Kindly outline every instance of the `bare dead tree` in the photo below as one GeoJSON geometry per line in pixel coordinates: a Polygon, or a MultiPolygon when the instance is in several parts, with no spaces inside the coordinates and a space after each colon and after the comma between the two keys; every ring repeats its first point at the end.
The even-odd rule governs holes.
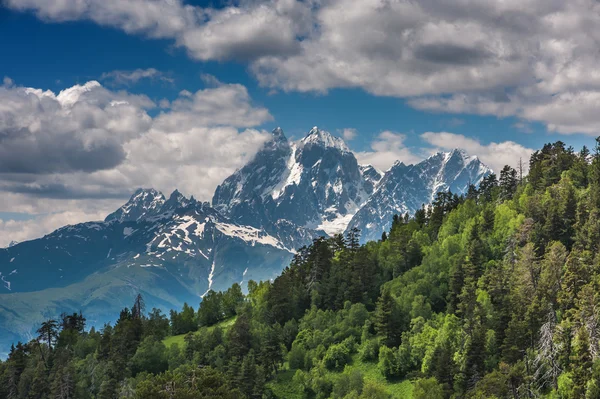
{"type": "Polygon", "coordinates": [[[521,183],[523,179],[523,162],[521,157],[520,156],[518,168],[519,176],[519,182],[521,183]]]}
{"type": "Polygon", "coordinates": [[[558,378],[562,371],[559,364],[558,359],[559,353],[561,349],[561,343],[555,342],[554,338],[558,328],[556,320],[556,316],[554,310],[550,308],[547,315],[547,320],[542,326],[540,330],[540,336],[537,347],[537,354],[533,362],[533,366],[535,370],[534,377],[540,388],[543,388],[550,383],[554,389],[558,389],[558,378]]]}

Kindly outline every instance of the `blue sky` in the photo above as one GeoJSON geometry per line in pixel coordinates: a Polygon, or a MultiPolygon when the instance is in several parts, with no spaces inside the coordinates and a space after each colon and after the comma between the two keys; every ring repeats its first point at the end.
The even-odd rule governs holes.
{"type": "Polygon", "coordinates": [[[366,0],[358,5],[350,0],[242,0],[231,3],[167,0],[92,1],[8,0],[0,8],[0,84],[0,100],[12,106],[0,111],[0,153],[6,161],[0,164],[0,187],[6,200],[0,205],[0,244],[30,238],[66,223],[101,218],[138,186],[154,186],[166,192],[178,186],[184,193],[208,200],[216,184],[251,157],[273,127],[281,126],[289,137],[298,139],[314,125],[339,135],[352,129],[346,140],[361,162],[370,162],[384,170],[395,158],[412,163],[436,150],[461,146],[495,168],[505,163],[513,164],[548,141],[562,140],[576,148],[591,144],[600,127],[600,118],[595,110],[600,102],[600,79],[590,72],[597,66],[595,44],[585,26],[596,26],[594,4],[550,5],[541,1],[491,1],[484,7],[469,0],[461,0],[450,5],[430,0],[418,4],[400,0],[366,0]],[[58,93],[72,87],[76,97],[58,99],[58,93]],[[130,78],[135,71],[148,73],[152,78],[130,78]],[[101,86],[83,86],[89,81],[99,81],[101,86]],[[128,104],[116,112],[114,104],[128,104]],[[53,98],[40,94],[49,89],[53,98]]]}
{"type": "MultiPolygon", "coordinates": [[[[87,21],[61,23],[43,22],[30,13],[15,12],[5,8],[0,10],[0,44],[6,61],[0,64],[0,75],[12,78],[17,84],[58,91],[76,84],[98,79],[104,73],[116,70],[129,70],[152,68],[165,72],[175,80],[172,84],[143,81],[129,89],[133,92],[146,94],[155,99],[174,99],[180,90],[195,91],[204,87],[200,74],[210,74],[227,83],[240,83],[246,86],[254,100],[268,108],[275,119],[260,126],[266,129],[282,126],[288,134],[298,137],[316,125],[335,133],[344,128],[355,128],[360,133],[351,145],[354,150],[366,150],[374,136],[383,131],[390,130],[407,134],[407,145],[421,146],[418,134],[428,131],[449,131],[476,138],[485,144],[494,141],[512,140],[534,149],[550,141],[561,139],[578,148],[582,145],[591,145],[593,137],[578,134],[562,137],[548,132],[544,124],[527,122],[527,132],[514,126],[521,121],[514,117],[479,116],[470,114],[449,114],[420,111],[408,106],[402,98],[374,96],[360,89],[332,89],[327,94],[315,93],[280,92],[273,94],[269,88],[261,87],[249,73],[247,66],[239,62],[201,62],[189,58],[184,50],[174,48],[171,41],[152,39],[137,35],[129,35],[113,28],[102,27],[87,21]]],[[[190,2],[197,5],[204,2],[190,2]]]]}

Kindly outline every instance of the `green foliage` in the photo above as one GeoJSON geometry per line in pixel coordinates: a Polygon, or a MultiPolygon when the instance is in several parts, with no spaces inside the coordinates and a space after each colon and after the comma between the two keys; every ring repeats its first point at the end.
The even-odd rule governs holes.
{"type": "Polygon", "coordinates": [[[329,347],[323,359],[324,364],[327,369],[332,370],[341,370],[347,364],[348,364],[351,358],[351,348],[349,347],[349,343],[345,341],[345,342],[339,344],[335,344],[329,347]]]}
{"type": "Polygon", "coordinates": [[[372,362],[378,360],[380,347],[378,339],[370,339],[364,343],[361,349],[360,353],[360,357],[362,361],[367,362],[372,362]]]}
{"type": "Polygon", "coordinates": [[[394,350],[384,345],[379,348],[379,361],[378,365],[379,369],[384,376],[389,379],[393,378],[398,376],[398,370],[399,368],[397,358],[397,351],[394,350]]]}
{"type": "Polygon", "coordinates": [[[438,383],[438,381],[434,377],[426,379],[419,379],[415,382],[413,392],[413,399],[444,399],[445,397],[444,391],[442,385],[438,383]]]}
{"type": "Polygon", "coordinates": [[[142,297],[135,298],[133,306],[123,310],[115,324],[85,331],[85,317],[75,314],[43,322],[34,341],[16,344],[0,367],[0,398],[77,398],[90,399],[123,397],[156,398],[411,398],[594,398],[600,396],[600,237],[600,138],[592,155],[586,150],[576,153],[561,142],[546,145],[531,158],[529,176],[523,177],[510,166],[484,179],[478,187],[470,186],[465,197],[446,192],[437,194],[431,207],[423,206],[413,217],[398,215],[380,241],[359,245],[360,232],[352,229],[347,236],[315,239],[312,245],[299,249],[291,264],[273,281],[249,282],[246,296],[237,283],[225,292],[207,292],[196,312],[187,304],[167,317],[156,308],[144,315],[142,297]]]}
{"type": "Polygon", "coordinates": [[[131,360],[131,368],[134,375],[141,372],[146,372],[156,374],[160,373],[168,369],[169,366],[167,352],[165,345],[154,337],[151,336],[143,340],[131,360]]]}
{"type": "Polygon", "coordinates": [[[184,303],[182,311],[178,312],[174,310],[171,310],[170,313],[171,333],[174,335],[184,334],[191,331],[196,331],[198,327],[195,314],[194,309],[186,303],[184,303]]]}

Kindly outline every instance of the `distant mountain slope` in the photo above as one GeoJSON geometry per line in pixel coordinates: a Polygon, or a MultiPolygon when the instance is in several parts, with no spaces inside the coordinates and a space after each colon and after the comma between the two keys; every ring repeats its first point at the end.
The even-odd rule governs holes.
{"type": "Polygon", "coordinates": [[[206,203],[202,203],[171,195],[183,206],[171,208],[168,200],[160,207],[149,207],[142,212],[143,205],[155,203],[148,198],[163,198],[161,194],[153,190],[138,190],[115,217],[110,217],[104,222],[93,222],[64,227],[44,237],[0,250],[0,348],[11,343],[17,337],[25,337],[32,332],[31,328],[44,317],[56,316],[64,311],[81,311],[100,324],[110,319],[123,304],[129,303],[135,292],[144,292],[148,307],[157,306],[165,310],[181,306],[185,300],[197,306],[206,291],[227,289],[233,282],[244,283],[251,279],[259,281],[274,278],[290,260],[294,251],[269,234],[250,226],[239,225],[224,217],[206,203]]]}
{"type": "Polygon", "coordinates": [[[469,183],[477,184],[491,171],[476,158],[458,150],[436,154],[415,165],[396,164],[384,173],[369,165],[360,165],[343,140],[315,127],[299,142],[290,142],[281,129],[274,129],[271,138],[250,162],[227,178],[215,191],[212,204],[186,197],[176,190],[168,198],[155,189],[138,189],[125,204],[101,221],[65,226],[39,239],[15,244],[0,250],[0,349],[19,337],[27,337],[36,323],[65,311],[83,311],[92,322],[100,324],[109,319],[138,292],[144,292],[148,307],[177,308],[187,301],[196,305],[208,290],[224,290],[235,282],[244,283],[250,280],[268,280],[279,274],[289,263],[296,249],[311,243],[316,237],[341,233],[354,226],[362,230],[362,241],[380,238],[382,232],[389,229],[394,214],[412,212],[431,201],[438,191],[466,192],[469,183]]]}
{"type": "Polygon", "coordinates": [[[393,216],[397,214],[413,213],[423,205],[431,203],[437,192],[449,190],[460,195],[467,192],[469,184],[478,185],[484,177],[493,172],[475,156],[470,156],[460,150],[454,150],[450,152],[438,152],[420,163],[413,165],[408,165],[398,162],[389,169],[378,184],[376,191],[354,216],[347,227],[361,229],[362,242],[379,239],[384,231],[389,231],[393,216]]]}

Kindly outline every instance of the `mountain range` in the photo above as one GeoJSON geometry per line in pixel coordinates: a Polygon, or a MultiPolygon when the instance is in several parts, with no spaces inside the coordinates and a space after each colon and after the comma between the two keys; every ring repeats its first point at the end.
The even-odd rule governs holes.
{"type": "Polygon", "coordinates": [[[360,228],[362,241],[379,239],[390,226],[394,214],[412,213],[432,201],[437,192],[450,190],[459,194],[466,192],[469,184],[477,184],[492,171],[476,157],[459,150],[437,153],[412,166],[397,162],[384,173],[369,165],[361,165],[342,139],[315,127],[300,142],[289,141],[280,127],[274,130],[271,137],[251,161],[230,176],[216,189],[211,203],[188,198],[176,190],[168,198],[155,189],[138,189],[125,204],[100,222],[88,222],[61,228],[39,239],[17,243],[0,250],[0,356],[13,341],[33,338],[34,326],[63,312],[83,311],[90,325],[100,326],[129,304],[136,293],[142,293],[148,308],[157,307],[165,310],[181,307],[185,301],[195,306],[209,290],[224,290],[234,283],[272,279],[289,263],[297,248],[308,244],[316,237],[342,233],[352,228],[360,228]]]}

